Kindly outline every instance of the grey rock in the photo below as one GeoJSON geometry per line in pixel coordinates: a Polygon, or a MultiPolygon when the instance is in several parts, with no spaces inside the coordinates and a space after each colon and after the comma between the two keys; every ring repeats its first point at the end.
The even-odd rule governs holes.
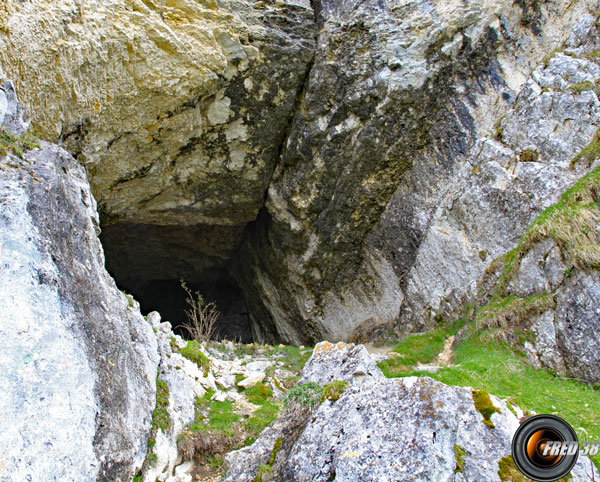
{"type": "Polygon", "coordinates": [[[322,385],[335,381],[343,381],[352,386],[366,385],[383,378],[383,374],[368,352],[364,345],[345,344],[341,342],[333,344],[326,341],[316,345],[310,358],[306,363],[302,371],[302,376],[298,383],[315,382],[322,385]]]}
{"type": "MultiPolygon", "coordinates": [[[[523,86],[514,105],[507,110],[499,125],[500,140],[483,136],[477,139],[469,153],[468,160],[453,176],[429,221],[426,232],[418,245],[414,262],[404,281],[404,302],[398,323],[399,329],[411,328],[418,330],[429,327],[438,320],[459,317],[461,307],[466,303],[475,301],[478,294],[478,284],[492,261],[513,247],[527,227],[543,209],[557,202],[561,194],[581,177],[585,170],[573,171],[570,167],[571,160],[591,141],[600,125],[600,101],[592,91],[577,92],[569,88],[582,81],[596,81],[600,74],[599,66],[584,58],[575,58],[559,52],[537,68],[523,86]],[[523,152],[535,153],[530,159],[523,152]]],[[[555,270],[547,285],[554,288],[560,279],[561,264],[558,251],[554,251],[547,269],[555,270]]],[[[536,255],[531,254],[518,292],[541,290],[541,286],[526,288],[531,280],[524,276],[534,276],[531,263],[536,255]]]]}
{"type": "Polygon", "coordinates": [[[25,109],[18,101],[14,85],[12,81],[7,81],[0,83],[0,114],[1,119],[0,124],[16,136],[19,136],[29,129],[30,121],[25,109]]]}
{"type": "MultiPolygon", "coordinates": [[[[98,220],[96,205],[83,169],[67,152],[57,146],[42,142],[40,148],[24,153],[24,161],[10,154],[0,160],[0,329],[4,347],[0,355],[0,440],[1,451],[0,479],[7,481],[79,480],[84,481],[129,481],[143,463],[155,400],[155,380],[158,361],[156,341],[150,325],[119,290],[105,269],[103,252],[97,236],[98,220]]],[[[12,84],[2,85],[9,102],[4,124],[16,134],[27,128],[20,107],[14,108],[12,84]]]]}
{"type": "MultiPolygon", "coordinates": [[[[588,94],[574,95],[572,91],[542,92],[542,87],[527,84],[532,68],[567,38],[572,27],[592,5],[583,1],[572,5],[579,13],[571,15],[568,1],[543,6],[530,19],[521,8],[507,9],[503,2],[436,4],[329,0],[320,2],[317,52],[300,104],[268,192],[266,210],[245,238],[239,271],[253,318],[263,324],[255,330],[267,338],[274,333],[296,344],[324,339],[354,341],[367,332],[370,336],[386,335],[399,318],[397,331],[428,328],[436,319],[455,315],[464,302],[475,296],[477,283],[491,261],[511,247],[538,212],[555,201],[561,191],[578,177],[567,169],[570,159],[594,136],[598,123],[598,100],[588,94]],[[486,138],[494,129],[495,122],[508,112],[502,125],[507,134],[503,143],[486,138]],[[536,147],[542,158],[536,163],[515,162],[523,150],[536,147]]],[[[558,55],[547,76],[567,76],[576,70],[581,78],[595,78],[597,69],[591,61],[558,55]]]]}
{"type": "Polygon", "coordinates": [[[600,383],[600,273],[595,272],[577,272],[571,276],[556,296],[557,303],[555,318],[558,348],[562,355],[567,370],[570,375],[589,383],[600,383]]]}
{"type": "Polygon", "coordinates": [[[554,322],[554,311],[549,310],[538,317],[532,322],[531,329],[535,336],[534,342],[525,342],[526,351],[530,362],[534,367],[539,368],[543,366],[552,370],[557,374],[563,376],[567,375],[567,371],[562,354],[558,347],[558,341],[556,329],[554,322]]]}
{"type": "MultiPolygon", "coordinates": [[[[371,385],[347,389],[336,402],[325,401],[309,417],[297,440],[283,453],[277,453],[269,480],[290,481],[366,481],[380,482],[401,480],[432,481],[498,481],[498,463],[501,458],[510,454],[512,437],[518,426],[518,420],[503,400],[491,396],[491,402],[501,411],[492,415],[493,429],[486,426],[480,413],[475,409],[471,389],[467,387],[451,387],[428,378],[411,377],[400,379],[382,379],[371,385]],[[462,471],[455,472],[457,465],[454,449],[455,443],[465,451],[462,471]]],[[[279,420],[264,432],[254,445],[228,455],[229,468],[225,481],[249,482],[255,477],[259,464],[267,464],[273,445],[282,432],[279,420]]],[[[598,471],[586,457],[580,457],[572,473],[573,480],[586,481],[598,476],[598,471]]]]}
{"type": "Polygon", "coordinates": [[[563,263],[560,249],[553,239],[549,238],[535,245],[522,259],[520,263],[519,271],[516,276],[509,285],[509,291],[518,296],[526,298],[536,294],[540,294],[555,291],[563,280],[568,267],[563,263]]]}

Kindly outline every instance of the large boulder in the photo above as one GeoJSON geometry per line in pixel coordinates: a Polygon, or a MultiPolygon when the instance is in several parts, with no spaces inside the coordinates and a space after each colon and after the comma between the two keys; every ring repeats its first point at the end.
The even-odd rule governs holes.
{"type": "MultiPolygon", "coordinates": [[[[19,156],[8,146],[5,154],[0,155],[0,335],[4,343],[0,355],[0,479],[10,481],[78,480],[83,481],[130,481],[144,459],[155,399],[155,383],[158,360],[156,341],[151,326],[115,284],[104,268],[104,256],[98,237],[98,215],[84,170],[69,153],[55,145],[40,141],[38,147],[19,156]]],[[[3,128],[17,138],[26,126],[14,105],[12,85],[3,84],[1,91],[10,98],[3,128]]]]}
{"type": "MultiPolygon", "coordinates": [[[[507,464],[517,470],[508,457],[511,452],[511,440],[523,414],[519,408],[492,395],[466,387],[449,386],[427,377],[388,379],[381,377],[366,383],[350,385],[337,400],[326,399],[315,409],[291,405],[260,437],[253,445],[232,453],[225,458],[228,466],[226,482],[277,481],[311,481],[377,482],[403,480],[428,481],[500,481],[499,470],[507,464]]],[[[340,366],[366,363],[360,347],[324,345],[328,349],[316,351],[306,365],[301,382],[309,378],[315,383],[327,383],[331,380],[327,369],[335,358],[340,366]]],[[[573,481],[589,481],[600,474],[587,457],[580,457],[571,475],[573,481]]],[[[339,377],[352,383],[354,376],[348,371],[339,377]]]]}

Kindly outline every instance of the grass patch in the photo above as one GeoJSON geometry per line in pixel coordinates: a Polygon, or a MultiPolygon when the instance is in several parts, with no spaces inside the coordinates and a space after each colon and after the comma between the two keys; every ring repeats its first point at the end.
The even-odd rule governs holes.
{"type": "Polygon", "coordinates": [[[477,328],[503,328],[520,326],[524,324],[528,318],[541,314],[549,309],[554,308],[555,304],[554,298],[549,294],[540,294],[525,298],[511,296],[504,298],[492,298],[489,303],[477,310],[475,318],[477,328]]]}
{"type": "Polygon", "coordinates": [[[246,421],[244,425],[244,429],[247,434],[244,445],[248,445],[254,442],[260,433],[277,418],[280,408],[278,404],[273,401],[268,400],[263,403],[261,407],[252,414],[246,421]]]}
{"type": "Polygon", "coordinates": [[[207,376],[210,368],[210,362],[207,356],[201,351],[201,347],[200,343],[192,340],[187,342],[187,346],[179,350],[179,353],[186,358],[197,364],[203,371],[205,377],[207,376]]]}
{"type": "Polygon", "coordinates": [[[445,339],[449,336],[456,334],[463,324],[462,321],[451,325],[447,325],[441,326],[429,333],[409,337],[397,345],[393,351],[401,355],[392,357],[379,363],[379,365],[386,377],[394,377],[409,373],[413,371],[413,367],[419,363],[424,364],[428,363],[436,358],[443,348],[445,339]]]}
{"type": "MultiPolygon", "coordinates": [[[[510,398],[512,402],[524,410],[538,413],[555,414],[565,419],[580,435],[580,441],[589,440],[600,440],[600,391],[596,390],[588,385],[571,380],[558,378],[548,370],[536,370],[528,362],[525,355],[514,351],[508,344],[490,340],[484,333],[477,333],[461,342],[455,348],[455,366],[443,367],[435,373],[413,371],[405,375],[428,376],[449,385],[472,387],[476,390],[484,390],[501,398],[510,398]]],[[[600,456],[595,456],[591,458],[600,470],[600,456]]]]}
{"type": "Polygon", "coordinates": [[[39,139],[27,132],[26,132],[19,136],[15,136],[5,128],[0,127],[0,155],[4,156],[11,152],[21,158],[26,151],[39,147],[39,139]]]}
{"type": "MultiPolygon", "coordinates": [[[[526,230],[516,248],[505,255],[505,265],[504,272],[499,280],[495,290],[496,296],[503,297],[507,295],[506,291],[509,283],[519,270],[521,260],[535,244],[549,238],[553,238],[561,249],[565,262],[582,269],[600,269],[600,235],[595,228],[600,220],[600,211],[598,203],[600,199],[600,168],[597,168],[582,178],[562,195],[558,203],[544,210],[526,230]]],[[[600,155],[600,139],[598,139],[596,149],[600,155]]]]}
{"type": "Polygon", "coordinates": [[[243,390],[247,397],[249,402],[258,405],[263,405],[269,399],[273,397],[273,391],[271,387],[262,382],[261,382],[244,390],[243,390]]]}
{"type": "Polygon", "coordinates": [[[274,351],[279,359],[283,362],[284,366],[282,368],[296,373],[300,373],[305,364],[312,354],[312,349],[308,348],[303,349],[293,346],[285,346],[283,347],[274,347],[274,351]]]}

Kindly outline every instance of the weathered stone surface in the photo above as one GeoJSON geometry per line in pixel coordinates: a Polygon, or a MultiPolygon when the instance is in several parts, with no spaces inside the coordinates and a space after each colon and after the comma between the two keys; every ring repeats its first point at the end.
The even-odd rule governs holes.
{"type": "Polygon", "coordinates": [[[447,3],[348,2],[340,0],[319,1],[320,30],[315,61],[267,197],[267,211],[247,234],[241,272],[250,309],[266,335],[276,332],[289,341],[357,339],[364,333],[381,334],[399,317],[402,329],[428,327],[436,317],[450,315],[471,295],[488,262],[511,246],[539,210],[555,201],[563,187],[574,181],[576,173],[566,172],[570,158],[591,139],[598,125],[598,101],[592,92],[569,92],[569,77],[575,68],[585,78],[596,78],[597,66],[591,61],[557,54],[546,70],[541,66],[538,75],[564,79],[566,91],[545,89],[529,78],[532,68],[569,37],[571,27],[591,8],[593,2],[540,4],[536,11],[507,2],[447,3]],[[505,113],[511,112],[501,124],[506,133],[501,143],[485,137],[505,113]],[[523,150],[539,145],[538,163],[516,162],[523,150]]]}
{"type": "Polygon", "coordinates": [[[371,357],[364,345],[345,344],[341,342],[334,344],[325,341],[316,345],[312,355],[303,368],[302,377],[297,383],[315,382],[323,385],[333,381],[343,381],[353,386],[369,384],[383,378],[383,373],[371,357]]]}
{"type": "Polygon", "coordinates": [[[562,256],[559,248],[554,240],[550,238],[543,241],[537,244],[521,259],[520,264],[519,271],[515,278],[509,285],[508,290],[518,296],[526,298],[538,294],[555,291],[562,282],[567,271],[567,267],[562,261],[562,256]]]}
{"type": "MultiPolygon", "coordinates": [[[[472,391],[470,387],[452,387],[428,378],[411,377],[399,379],[380,378],[369,384],[356,385],[345,390],[337,401],[324,400],[316,410],[289,408],[266,430],[252,446],[231,453],[225,458],[228,470],[225,482],[250,482],[255,479],[259,466],[268,464],[278,437],[283,441],[268,472],[262,475],[262,481],[371,481],[375,482],[403,480],[432,481],[498,481],[499,460],[510,453],[512,437],[519,424],[518,417],[523,415],[518,407],[509,408],[505,401],[490,395],[491,402],[499,411],[490,417],[495,429],[483,424],[483,416],[475,409],[472,391]],[[459,462],[456,457],[456,445],[466,453],[459,462]]],[[[317,349],[303,371],[303,380],[307,380],[310,373],[320,372],[323,377],[312,380],[322,384],[328,381],[329,357],[317,349]]],[[[599,472],[587,458],[581,457],[572,473],[573,480],[586,481],[599,472]]],[[[360,352],[332,351],[339,358],[363,358],[360,352]]]]}
{"type": "MultiPolygon", "coordinates": [[[[23,160],[11,154],[0,158],[0,329],[3,345],[0,357],[0,479],[10,481],[80,480],[85,481],[130,481],[144,459],[155,396],[155,379],[158,360],[155,340],[151,327],[117,287],[104,268],[104,256],[97,236],[98,217],[84,170],[67,152],[56,146],[41,141],[41,147],[25,153],[23,160]]],[[[15,93],[4,83],[4,91],[9,97],[15,93]]],[[[4,121],[20,110],[11,108],[4,121]]]]}
{"type": "MultiPolygon", "coordinates": [[[[477,284],[492,261],[513,247],[527,227],[541,210],[557,202],[563,191],[582,176],[582,171],[577,172],[570,169],[570,162],[591,140],[600,126],[600,101],[592,90],[577,91],[571,88],[583,81],[600,79],[600,67],[585,58],[575,58],[559,52],[535,70],[519,94],[515,104],[502,119],[493,135],[496,139],[481,137],[475,144],[467,163],[458,171],[431,219],[427,233],[419,246],[414,264],[405,283],[405,303],[401,314],[400,325],[428,326],[437,319],[457,317],[459,308],[466,302],[476,301],[477,284]]],[[[531,253],[514,293],[535,292],[540,286],[533,286],[534,266],[529,266],[538,255],[531,253]]],[[[557,250],[552,252],[549,267],[558,271],[549,278],[544,273],[544,280],[537,276],[537,281],[555,287],[560,280],[560,255],[557,250]]]]}
{"type": "Polygon", "coordinates": [[[596,272],[590,273],[578,273],[567,281],[564,288],[557,294],[557,307],[555,311],[555,323],[557,334],[557,346],[562,355],[569,374],[589,383],[600,383],[600,273],[596,272]]]}
{"type": "Polygon", "coordinates": [[[0,21],[0,61],[9,76],[15,78],[27,105],[34,108],[33,124],[35,132],[47,139],[60,140],[85,165],[102,217],[109,269],[125,286],[136,281],[135,270],[142,270],[137,279],[202,279],[232,256],[246,224],[255,219],[262,205],[289,118],[313,55],[315,28],[313,11],[308,0],[291,0],[287,2],[224,0],[189,0],[167,1],[116,0],[86,3],[70,0],[25,3],[13,0],[2,3],[0,21]],[[148,257],[155,262],[140,267],[148,257]],[[197,260],[188,264],[191,253],[197,260]],[[169,237],[169,247],[161,245],[169,237]]]}
{"type": "MultiPolygon", "coordinates": [[[[499,481],[498,461],[509,453],[512,436],[518,425],[517,417],[511,413],[505,402],[491,395],[491,402],[501,411],[492,415],[493,429],[484,425],[482,415],[475,409],[470,388],[448,386],[428,378],[386,379],[364,388],[347,390],[337,402],[324,402],[316,412],[298,440],[288,461],[285,481],[388,481],[401,480],[430,481],[499,481]],[[467,453],[462,457],[463,471],[456,471],[455,443],[467,453]]],[[[573,480],[588,480],[598,471],[585,457],[581,457],[572,473],[573,480]]]]}

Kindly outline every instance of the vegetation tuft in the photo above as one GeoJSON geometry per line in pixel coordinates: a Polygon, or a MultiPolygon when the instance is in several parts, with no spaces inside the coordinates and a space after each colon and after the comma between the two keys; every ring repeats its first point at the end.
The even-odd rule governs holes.
{"type": "Polygon", "coordinates": [[[458,444],[454,444],[454,452],[456,467],[455,465],[454,473],[462,473],[464,468],[464,459],[463,459],[466,454],[465,450],[460,446],[458,444]]]}
{"type": "Polygon", "coordinates": [[[190,340],[185,347],[179,350],[180,354],[186,358],[197,364],[203,370],[205,378],[207,376],[210,368],[210,361],[206,355],[201,351],[201,345],[197,342],[193,340],[190,340]]]}
{"type": "Polygon", "coordinates": [[[298,403],[302,405],[306,405],[311,409],[318,405],[321,400],[321,396],[323,389],[321,386],[314,382],[308,382],[298,385],[297,385],[290,389],[285,400],[286,404],[287,405],[292,402],[298,403]]]}
{"type": "Polygon", "coordinates": [[[321,397],[321,402],[327,399],[331,401],[337,401],[342,394],[349,386],[348,382],[340,381],[334,381],[323,386],[321,397]]]}
{"type": "Polygon", "coordinates": [[[26,151],[39,147],[39,139],[27,132],[17,137],[3,127],[0,127],[0,156],[4,156],[11,152],[21,158],[26,151]]]}
{"type": "Polygon", "coordinates": [[[490,398],[489,393],[484,390],[472,390],[472,396],[474,401],[474,405],[477,411],[481,413],[483,417],[483,423],[491,428],[496,428],[491,420],[491,416],[495,413],[501,413],[499,409],[493,405],[490,398]]]}

